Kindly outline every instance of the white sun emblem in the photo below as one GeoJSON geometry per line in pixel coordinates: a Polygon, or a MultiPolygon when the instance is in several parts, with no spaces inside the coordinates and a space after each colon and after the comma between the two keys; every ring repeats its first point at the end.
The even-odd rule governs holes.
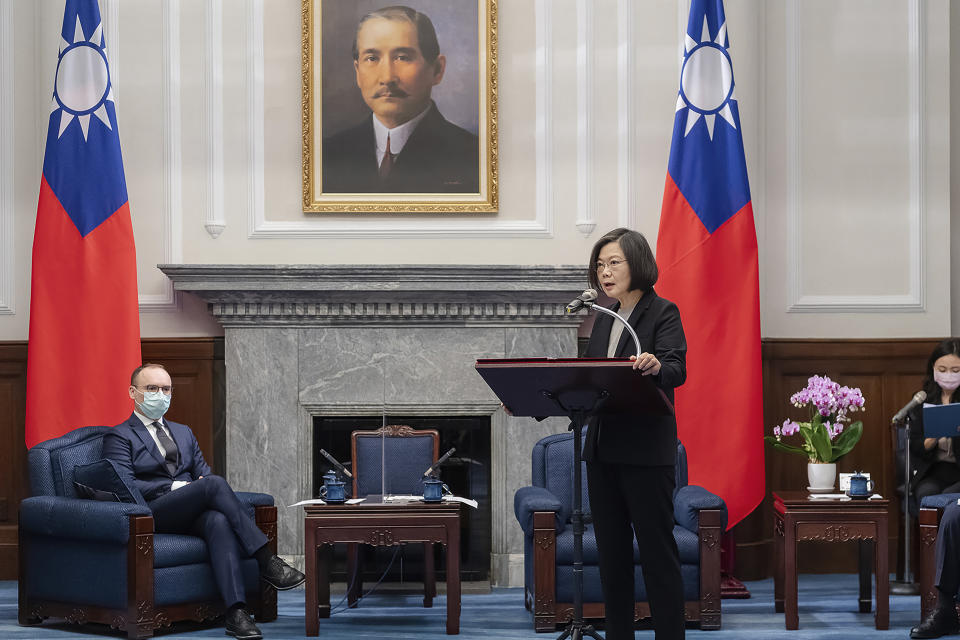
{"type": "Polygon", "coordinates": [[[75,118],[79,121],[84,139],[87,140],[91,114],[97,117],[107,128],[112,129],[105,105],[106,101],[113,101],[112,85],[110,79],[105,48],[100,46],[102,25],[98,24],[90,38],[86,39],[78,16],[72,44],[61,38],[61,43],[51,113],[62,109],[58,140],[75,118]]]}
{"type": "Polygon", "coordinates": [[[736,130],[736,122],[729,103],[735,100],[732,66],[728,51],[724,46],[726,38],[726,24],[721,25],[715,38],[711,40],[706,18],[705,16],[700,42],[695,41],[688,33],[685,37],[685,56],[681,75],[680,90],[676,107],[677,111],[688,107],[687,121],[684,136],[688,135],[702,116],[707,127],[708,137],[712,140],[716,116],[719,115],[736,130]]]}

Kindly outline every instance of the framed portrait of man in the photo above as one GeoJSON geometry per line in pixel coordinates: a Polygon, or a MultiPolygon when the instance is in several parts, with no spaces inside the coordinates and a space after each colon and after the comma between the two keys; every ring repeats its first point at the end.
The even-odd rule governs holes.
{"type": "Polygon", "coordinates": [[[497,0],[396,0],[404,4],[391,4],[391,0],[301,0],[303,17],[302,50],[302,170],[303,208],[305,212],[425,212],[429,213],[492,212],[498,209],[497,128],[497,0]]]}

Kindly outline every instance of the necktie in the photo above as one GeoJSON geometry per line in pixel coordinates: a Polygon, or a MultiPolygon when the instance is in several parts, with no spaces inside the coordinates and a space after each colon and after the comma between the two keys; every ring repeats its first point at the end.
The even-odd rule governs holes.
{"type": "Polygon", "coordinates": [[[392,168],[393,163],[393,159],[391,151],[390,137],[388,133],[388,136],[385,151],[383,158],[379,167],[379,177],[384,180],[389,174],[392,168]]]}
{"type": "Polygon", "coordinates": [[[165,430],[157,420],[152,423],[156,430],[157,437],[165,452],[166,467],[171,476],[175,475],[177,467],[178,455],[178,449],[176,444],[167,434],[165,430]]]}

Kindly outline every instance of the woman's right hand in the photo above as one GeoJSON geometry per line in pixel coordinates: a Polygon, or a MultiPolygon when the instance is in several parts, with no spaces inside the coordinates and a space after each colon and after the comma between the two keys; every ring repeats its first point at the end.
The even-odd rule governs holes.
{"type": "Polygon", "coordinates": [[[934,449],[937,445],[937,438],[924,438],[924,446],[925,450],[930,450],[934,449]]]}

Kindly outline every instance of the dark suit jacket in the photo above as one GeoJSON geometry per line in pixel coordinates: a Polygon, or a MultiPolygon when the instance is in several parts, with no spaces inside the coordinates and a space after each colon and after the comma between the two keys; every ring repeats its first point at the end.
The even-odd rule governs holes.
{"type": "Polygon", "coordinates": [[[376,155],[376,142],[372,119],[369,115],[358,125],[323,140],[322,165],[322,193],[479,193],[479,152],[478,137],[446,120],[433,103],[429,111],[410,136],[400,153],[396,155],[392,169],[386,179],[380,180],[376,155]]]}
{"type": "Polygon", "coordinates": [[[102,456],[114,461],[124,476],[124,480],[135,485],[148,503],[169,492],[174,480],[191,481],[214,473],[205,461],[194,435],[188,426],[167,420],[163,420],[179,450],[178,466],[175,474],[171,475],[161,454],[147,428],[134,413],[127,421],[116,426],[104,436],[102,456]]]}
{"type": "MultiPolygon", "coordinates": [[[[675,416],[636,415],[632,416],[601,416],[592,419],[588,428],[584,450],[584,460],[591,462],[644,465],[672,465],[676,463],[677,429],[675,416]]],[[[627,320],[637,333],[642,350],[655,355],[661,363],[661,371],[651,379],[673,403],[673,389],[683,384],[686,378],[685,357],[687,347],[678,308],[673,302],[660,297],[651,289],[643,295],[627,320]]],[[[605,358],[614,319],[606,315],[597,315],[584,356],[594,358],[605,358]]],[[[615,357],[628,357],[635,354],[635,346],[629,333],[624,329],[619,340],[615,357]]],[[[620,308],[617,302],[610,308],[615,311],[620,308]]]]}

